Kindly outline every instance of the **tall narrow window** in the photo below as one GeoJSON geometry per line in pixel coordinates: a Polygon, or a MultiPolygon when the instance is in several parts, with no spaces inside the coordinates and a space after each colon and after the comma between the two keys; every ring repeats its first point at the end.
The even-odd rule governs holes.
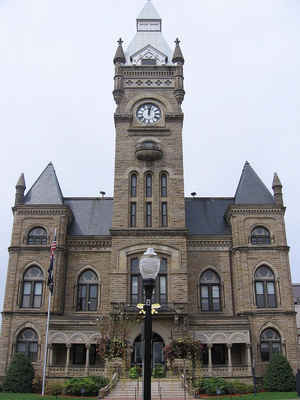
{"type": "MultiPolygon", "coordinates": [[[[142,278],[140,273],[139,264],[139,258],[136,257],[131,259],[130,264],[130,303],[133,304],[144,303],[143,285],[142,278]]],[[[167,304],[167,283],[168,263],[166,258],[161,258],[160,270],[156,280],[152,299],[152,303],[167,304]]]]}
{"type": "Polygon", "coordinates": [[[161,205],[161,222],[163,227],[169,226],[168,225],[168,219],[167,206],[167,202],[162,202],[161,205]]]}
{"type": "Polygon", "coordinates": [[[151,174],[147,174],[146,177],[146,197],[148,198],[152,197],[152,176],[151,174]]]}
{"type": "Polygon", "coordinates": [[[35,361],[37,360],[38,350],[38,337],[35,331],[29,328],[26,328],[18,335],[16,343],[16,352],[18,353],[22,353],[28,357],[31,361],[35,361]]]}
{"type": "Polygon", "coordinates": [[[152,227],[152,204],[151,202],[147,202],[146,205],[146,227],[152,227]]]}
{"type": "Polygon", "coordinates": [[[134,202],[133,201],[130,205],[130,227],[136,227],[136,203],[134,202]]]}
{"type": "Polygon", "coordinates": [[[136,197],[137,193],[137,176],[136,174],[132,174],[131,177],[131,186],[130,193],[131,197],[136,197]]]}
{"type": "Polygon", "coordinates": [[[281,338],[277,331],[271,328],[267,328],[269,329],[264,330],[260,337],[261,357],[262,361],[270,361],[273,355],[277,353],[281,353],[281,338]]]}
{"type": "Polygon", "coordinates": [[[43,284],[44,276],[42,271],[38,266],[33,266],[28,268],[24,274],[23,279],[23,289],[21,305],[22,308],[40,308],[42,303],[43,284]]]}
{"type": "Polygon", "coordinates": [[[208,312],[214,312],[221,311],[221,306],[220,283],[220,278],[215,272],[211,270],[206,270],[202,275],[200,281],[200,293],[201,311],[208,312]]]}
{"type": "Polygon", "coordinates": [[[263,265],[256,270],[255,277],[255,284],[256,304],[258,308],[276,308],[277,306],[276,298],[275,283],[275,278],[273,273],[271,269],[267,266],[263,265]]]}
{"type": "Polygon", "coordinates": [[[167,197],[167,176],[164,172],[161,176],[161,197],[167,197]]]}
{"type": "Polygon", "coordinates": [[[85,270],[80,276],[78,282],[77,310],[78,311],[96,311],[98,304],[98,278],[96,274],[91,270],[85,270]]]}

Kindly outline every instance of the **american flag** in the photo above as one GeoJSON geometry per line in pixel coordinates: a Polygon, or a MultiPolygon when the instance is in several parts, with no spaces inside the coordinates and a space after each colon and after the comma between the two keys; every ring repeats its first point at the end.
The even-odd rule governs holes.
{"type": "Polygon", "coordinates": [[[48,270],[48,280],[47,285],[52,295],[53,291],[54,283],[53,276],[53,272],[54,262],[56,247],[56,231],[55,229],[54,238],[51,244],[50,251],[50,264],[48,270]]]}

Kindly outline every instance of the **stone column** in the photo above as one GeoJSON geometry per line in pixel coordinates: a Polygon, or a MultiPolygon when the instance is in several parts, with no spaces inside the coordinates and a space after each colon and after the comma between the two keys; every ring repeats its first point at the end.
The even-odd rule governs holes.
{"type": "Polygon", "coordinates": [[[90,344],[86,344],[86,359],[85,370],[85,374],[88,375],[89,363],[90,345],[91,346],[90,344]]]}
{"type": "Polygon", "coordinates": [[[53,344],[48,344],[48,367],[51,367],[53,363],[53,344]]]}
{"type": "Polygon", "coordinates": [[[231,343],[227,343],[228,359],[228,370],[229,376],[232,376],[232,355],[231,353],[232,345],[231,343]]]}
{"type": "Polygon", "coordinates": [[[69,374],[68,373],[69,366],[70,362],[70,356],[71,344],[66,344],[67,352],[66,362],[65,369],[65,375],[69,374]]]}
{"type": "Polygon", "coordinates": [[[212,350],[213,344],[208,344],[208,364],[209,376],[212,376],[212,350]]]}
{"type": "Polygon", "coordinates": [[[251,353],[251,346],[248,342],[246,345],[247,355],[247,360],[248,372],[250,376],[252,374],[252,370],[251,353]]]}

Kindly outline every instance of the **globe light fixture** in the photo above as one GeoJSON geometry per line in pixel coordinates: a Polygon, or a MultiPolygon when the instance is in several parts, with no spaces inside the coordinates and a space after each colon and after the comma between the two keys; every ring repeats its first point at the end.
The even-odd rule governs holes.
{"type": "Polygon", "coordinates": [[[143,279],[144,280],[152,279],[155,280],[159,272],[160,266],[160,259],[155,252],[153,248],[148,248],[142,257],[139,264],[140,271],[143,279]]]}

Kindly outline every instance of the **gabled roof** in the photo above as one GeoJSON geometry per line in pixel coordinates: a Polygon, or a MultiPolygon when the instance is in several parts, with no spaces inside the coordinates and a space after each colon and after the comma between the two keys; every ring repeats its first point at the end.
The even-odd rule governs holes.
{"type": "Polygon", "coordinates": [[[48,204],[63,204],[63,197],[57,177],[52,163],[50,162],[33,185],[30,190],[26,194],[24,203],[25,205],[36,204],[48,204]]]}
{"type": "Polygon", "coordinates": [[[151,20],[161,19],[161,18],[156,9],[151,1],[152,0],[148,0],[144,7],[140,13],[137,19],[144,20],[150,19],[151,20]]]}
{"type": "Polygon", "coordinates": [[[237,189],[235,196],[235,204],[274,204],[274,199],[270,192],[251,166],[248,161],[246,161],[241,176],[237,189]]]}

